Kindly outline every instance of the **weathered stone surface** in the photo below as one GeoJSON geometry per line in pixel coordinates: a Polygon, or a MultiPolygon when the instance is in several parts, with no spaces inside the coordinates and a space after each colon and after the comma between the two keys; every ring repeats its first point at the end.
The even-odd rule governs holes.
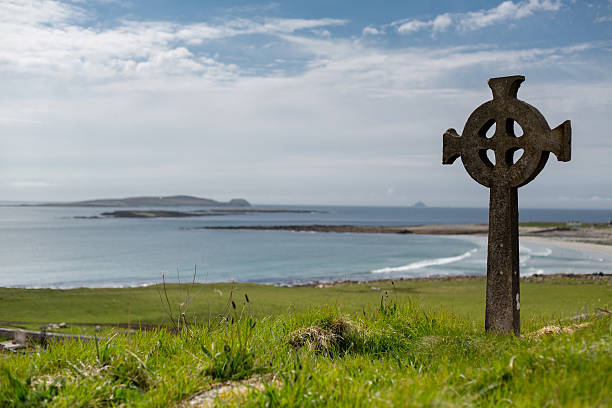
{"type": "Polygon", "coordinates": [[[551,130],[543,115],[534,107],[518,99],[517,94],[521,83],[525,80],[524,75],[489,79],[488,84],[493,93],[493,99],[480,106],[469,116],[461,136],[452,128],[443,134],[443,164],[451,164],[460,156],[467,171],[474,180],[490,189],[490,199],[485,330],[520,335],[520,305],[518,239],[518,187],[525,185],[535,178],[544,167],[551,152],[561,161],[569,161],[571,157],[571,124],[569,120],[551,130]],[[493,152],[494,161],[487,156],[488,149],[493,152]],[[515,124],[519,124],[522,134],[517,131],[515,124]],[[523,153],[515,160],[515,152],[523,153]],[[489,132],[494,125],[494,132],[489,132]]]}

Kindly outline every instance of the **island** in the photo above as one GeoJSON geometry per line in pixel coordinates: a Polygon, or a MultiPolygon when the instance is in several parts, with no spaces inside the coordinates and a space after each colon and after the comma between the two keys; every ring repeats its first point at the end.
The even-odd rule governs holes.
{"type": "Polygon", "coordinates": [[[85,207],[174,207],[185,206],[198,207],[202,206],[209,207],[236,207],[240,208],[251,207],[251,204],[247,200],[239,198],[229,200],[228,202],[222,202],[211,199],[185,195],[176,195],[172,196],[144,196],[121,198],[95,199],[91,200],[70,202],[57,202],[38,204],[36,206],[85,207]]]}

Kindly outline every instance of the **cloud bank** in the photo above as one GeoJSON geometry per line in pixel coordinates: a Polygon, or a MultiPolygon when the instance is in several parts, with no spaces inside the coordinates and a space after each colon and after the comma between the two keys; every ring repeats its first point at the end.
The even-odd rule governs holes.
{"type": "MultiPolygon", "coordinates": [[[[42,0],[27,3],[12,1],[0,2],[0,87],[4,90],[0,100],[0,195],[9,199],[80,199],[115,195],[191,193],[223,199],[241,196],[258,203],[407,204],[422,200],[435,205],[485,205],[488,192],[471,181],[461,167],[441,167],[441,134],[447,127],[461,128],[472,109],[491,97],[486,78],[521,73],[528,76],[519,96],[538,107],[554,126],[566,119],[574,119],[574,161],[562,166],[552,161],[533,187],[527,186],[521,202],[548,206],[569,182],[593,205],[607,205],[607,201],[590,200],[602,186],[590,176],[594,165],[605,173],[612,142],[604,134],[611,105],[612,85],[609,66],[591,53],[605,53],[611,43],[589,41],[560,46],[503,49],[495,44],[384,47],[372,40],[383,38],[376,26],[350,37],[334,34],[334,29],[346,27],[348,20],[251,17],[189,23],[120,19],[101,24],[91,12],[79,4],[42,0]]],[[[442,13],[421,29],[442,30],[459,29],[470,18],[482,25],[500,18],[517,19],[535,12],[558,10],[558,1],[505,2],[490,10],[460,14],[442,13]]]]}
{"type": "Polygon", "coordinates": [[[520,2],[505,1],[493,8],[485,10],[473,11],[462,13],[445,13],[437,16],[430,20],[424,20],[412,19],[396,21],[390,24],[401,34],[409,34],[421,30],[428,29],[434,32],[439,32],[451,29],[458,31],[471,31],[481,29],[499,23],[507,23],[527,17],[539,12],[550,12],[559,11],[562,6],[561,1],[543,0],[529,0],[520,2]]]}

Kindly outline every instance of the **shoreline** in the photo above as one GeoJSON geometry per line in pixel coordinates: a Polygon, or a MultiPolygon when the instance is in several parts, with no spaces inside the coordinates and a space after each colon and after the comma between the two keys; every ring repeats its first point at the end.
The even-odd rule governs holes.
{"type": "Polygon", "coordinates": [[[274,231],[309,232],[334,233],[378,234],[408,234],[431,235],[486,235],[489,227],[485,224],[447,225],[424,225],[402,226],[366,225],[340,224],[336,225],[330,224],[298,224],[296,225],[240,225],[218,226],[210,226],[196,227],[191,229],[222,230],[241,230],[274,231]]]}
{"type": "MultiPolygon", "coordinates": [[[[195,285],[203,286],[226,285],[233,285],[237,286],[248,285],[285,288],[294,288],[307,287],[326,288],[344,284],[355,285],[363,285],[399,282],[456,282],[476,280],[486,280],[486,271],[482,274],[456,275],[438,275],[415,277],[405,277],[370,279],[359,280],[355,279],[347,279],[324,281],[316,280],[299,283],[284,283],[241,281],[195,282],[195,285]]],[[[144,289],[156,286],[164,286],[163,282],[153,282],[149,283],[118,286],[85,286],[63,287],[52,287],[0,286],[1,290],[38,290],[43,291],[47,290],[58,291],[89,290],[119,290],[144,289]]],[[[583,273],[574,273],[532,274],[519,277],[523,281],[535,281],[539,282],[547,280],[561,279],[606,280],[612,284],[612,274],[600,272],[583,273]]],[[[193,284],[190,282],[166,282],[165,285],[169,287],[193,284]]]]}
{"type": "MultiPolygon", "coordinates": [[[[361,285],[380,283],[384,283],[403,282],[417,281],[420,282],[455,282],[477,280],[486,280],[486,274],[480,275],[469,275],[440,276],[420,277],[402,277],[394,279],[389,278],[376,280],[341,280],[329,282],[314,282],[305,284],[287,285],[274,285],[272,286],[291,287],[310,287],[323,288],[332,287],[344,284],[361,285]]],[[[568,274],[559,273],[551,274],[534,274],[520,277],[521,281],[534,282],[542,282],[547,280],[566,279],[575,279],[599,281],[612,281],[612,274],[607,274],[599,272],[584,274],[576,274],[572,273],[568,274]]],[[[370,289],[377,290],[382,288],[372,288],[370,289]]]]}
{"type": "MultiPolygon", "coordinates": [[[[288,231],[299,232],[342,233],[365,234],[406,234],[447,236],[452,235],[488,236],[488,224],[476,224],[454,225],[450,224],[432,225],[400,226],[368,225],[348,225],[303,224],[305,225],[246,225],[212,226],[197,227],[192,229],[222,230],[288,231]]],[[[547,244],[565,248],[612,254],[612,227],[606,224],[581,226],[563,227],[557,224],[545,225],[539,226],[533,226],[529,225],[519,226],[519,239],[529,242],[547,244]]]]}

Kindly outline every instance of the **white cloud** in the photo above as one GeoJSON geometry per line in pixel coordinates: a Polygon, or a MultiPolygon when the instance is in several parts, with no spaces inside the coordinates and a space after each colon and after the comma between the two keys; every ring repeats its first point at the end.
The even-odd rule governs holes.
{"type": "Polygon", "coordinates": [[[368,26],[364,28],[362,32],[363,35],[379,35],[384,34],[384,32],[372,26],[368,26]]]}
{"type": "Polygon", "coordinates": [[[603,17],[599,17],[594,21],[597,23],[599,23],[612,22],[612,16],[601,16],[603,17]]]}
{"type": "Polygon", "coordinates": [[[418,31],[427,28],[431,28],[435,32],[445,31],[447,29],[451,26],[453,22],[452,15],[448,13],[445,13],[438,16],[432,20],[427,21],[415,20],[403,20],[391,23],[392,26],[396,26],[397,31],[401,34],[406,34],[418,31]]]}
{"type": "MultiPolygon", "coordinates": [[[[178,74],[198,73],[202,75],[214,75],[223,64],[215,62],[212,70],[209,58],[205,64],[193,55],[187,47],[202,44],[206,41],[243,35],[260,34],[276,35],[293,33],[301,30],[345,24],[345,20],[331,19],[262,19],[257,21],[245,19],[232,19],[216,25],[206,23],[180,24],[158,21],[124,21],[110,29],[82,25],[87,12],[77,6],[50,0],[37,0],[26,2],[9,0],[0,3],[0,36],[2,43],[0,50],[0,71],[34,74],[49,73],[60,76],[71,77],[75,75],[90,78],[111,78],[117,76],[128,76],[140,73],[158,74],[162,72],[178,74]]],[[[228,66],[227,72],[235,71],[236,66],[228,66]]]]}
{"type": "Polygon", "coordinates": [[[474,30],[492,25],[497,23],[506,21],[517,20],[531,15],[535,12],[542,11],[558,11],[561,7],[561,1],[541,0],[530,0],[516,3],[510,1],[505,1],[496,7],[488,10],[484,10],[473,12],[469,12],[461,16],[459,20],[461,28],[465,30],[474,30]]]}
{"type": "Polygon", "coordinates": [[[474,11],[463,13],[445,13],[437,16],[433,19],[429,20],[419,20],[415,19],[394,21],[391,25],[396,27],[397,31],[402,34],[407,34],[425,29],[430,29],[434,32],[446,31],[451,26],[457,30],[470,31],[479,29],[490,26],[497,23],[521,19],[541,11],[559,11],[562,5],[561,0],[527,0],[522,2],[505,1],[493,8],[485,10],[474,11]]]}
{"type": "Polygon", "coordinates": [[[440,15],[435,18],[432,23],[432,27],[434,31],[445,31],[452,23],[452,19],[450,15],[451,14],[446,13],[441,15],[440,15]]]}
{"type": "Polygon", "coordinates": [[[412,20],[401,24],[398,26],[397,31],[402,34],[418,31],[424,28],[429,27],[433,25],[433,21],[426,21],[412,20]]]}
{"type": "Polygon", "coordinates": [[[84,19],[86,14],[83,9],[73,5],[52,0],[35,0],[31,1],[15,0],[3,0],[0,4],[0,23],[5,24],[37,24],[56,23],[70,21],[75,21],[84,19]]]}

